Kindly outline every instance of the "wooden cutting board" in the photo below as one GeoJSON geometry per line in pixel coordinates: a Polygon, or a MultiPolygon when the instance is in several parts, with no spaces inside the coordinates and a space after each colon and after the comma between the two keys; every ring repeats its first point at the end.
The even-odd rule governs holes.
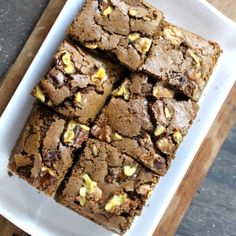
{"type": "MultiPolygon", "coordinates": [[[[213,162],[230,129],[233,125],[236,119],[236,84],[235,84],[228,96],[200,148],[196,156],[173,198],[156,229],[154,236],[173,236],[178,226],[185,214],[197,190],[202,182],[213,162]]],[[[0,85],[0,92],[1,96],[0,107],[0,116],[28,68],[31,62],[50,29],[65,3],[67,0],[51,0],[21,52],[15,62],[11,67],[0,85]]],[[[207,0],[232,19],[236,21],[236,0],[207,0]]],[[[0,215],[0,235],[7,236],[17,235],[18,236],[25,236],[27,234],[2,217],[0,215]]]]}

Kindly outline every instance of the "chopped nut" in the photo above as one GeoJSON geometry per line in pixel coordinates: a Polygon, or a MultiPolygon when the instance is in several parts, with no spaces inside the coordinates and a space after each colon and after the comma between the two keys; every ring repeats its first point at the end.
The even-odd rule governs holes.
{"type": "Polygon", "coordinates": [[[47,105],[50,107],[54,106],[53,105],[52,101],[50,100],[48,100],[47,105]]]}
{"type": "Polygon", "coordinates": [[[144,185],[140,185],[137,190],[137,193],[143,195],[148,195],[150,192],[151,191],[153,190],[151,186],[149,185],[151,184],[142,184],[144,185]]]}
{"type": "Polygon", "coordinates": [[[181,32],[178,30],[177,29],[177,28],[170,26],[169,27],[164,29],[163,34],[167,39],[171,41],[172,44],[176,45],[176,46],[181,44],[183,40],[183,36],[181,32]]]}
{"type": "Polygon", "coordinates": [[[95,49],[99,46],[97,44],[91,43],[85,43],[85,47],[89,48],[90,49],[95,49]]]}
{"type": "Polygon", "coordinates": [[[171,120],[172,116],[168,108],[166,107],[165,106],[164,111],[165,115],[168,120],[171,120]]]}
{"type": "Polygon", "coordinates": [[[76,196],[76,200],[79,201],[80,205],[83,206],[86,204],[86,198],[81,196],[76,196]]]}
{"type": "Polygon", "coordinates": [[[147,196],[148,198],[153,194],[154,190],[151,190],[148,194],[147,196]]]}
{"type": "Polygon", "coordinates": [[[124,97],[124,100],[129,100],[130,93],[128,89],[127,90],[127,86],[129,82],[127,79],[121,84],[121,86],[112,92],[112,95],[116,97],[120,97],[118,96],[124,97]]]}
{"type": "Polygon", "coordinates": [[[104,68],[102,67],[100,67],[96,73],[91,76],[91,78],[92,82],[96,83],[98,82],[100,83],[105,81],[109,78],[108,77],[104,68]]]}
{"type": "Polygon", "coordinates": [[[109,200],[105,206],[105,210],[111,213],[115,210],[115,208],[123,204],[127,201],[127,195],[125,194],[118,194],[120,195],[115,195],[109,200]]]}
{"type": "Polygon", "coordinates": [[[80,127],[85,130],[88,131],[90,131],[90,127],[89,127],[85,125],[80,124],[80,127]]]}
{"type": "Polygon", "coordinates": [[[32,94],[34,95],[32,96],[35,96],[37,98],[43,103],[45,102],[45,97],[42,91],[39,86],[36,86],[32,94]]]}
{"type": "Polygon", "coordinates": [[[176,143],[179,144],[181,143],[182,139],[182,135],[179,131],[175,131],[173,135],[173,137],[176,143]]]}
{"type": "Polygon", "coordinates": [[[75,72],[75,68],[73,63],[71,59],[71,55],[68,53],[70,52],[64,51],[62,53],[61,51],[62,59],[62,60],[64,64],[66,67],[64,68],[65,72],[65,73],[70,74],[74,73],[75,72]]]}
{"type": "Polygon", "coordinates": [[[134,34],[129,34],[128,38],[130,42],[131,40],[131,42],[135,41],[140,38],[140,34],[138,33],[132,33],[134,34]]]}
{"type": "Polygon", "coordinates": [[[85,187],[81,187],[79,191],[79,193],[81,197],[85,197],[87,192],[87,188],[85,187]]]}
{"type": "Polygon", "coordinates": [[[63,136],[64,140],[64,142],[68,143],[72,141],[74,139],[75,135],[74,131],[75,127],[79,124],[78,123],[72,120],[71,120],[68,125],[67,129],[63,136]]]}
{"type": "Polygon", "coordinates": [[[157,137],[163,134],[166,130],[166,128],[164,126],[160,125],[158,126],[157,126],[154,132],[154,135],[157,137]]]}
{"type": "Polygon", "coordinates": [[[170,89],[166,88],[162,85],[159,83],[157,83],[153,89],[153,96],[157,98],[157,99],[164,98],[173,98],[174,96],[174,91],[170,89]]]}
{"type": "Polygon", "coordinates": [[[111,14],[113,9],[112,8],[111,6],[110,6],[106,8],[102,13],[103,16],[107,16],[111,14]]]}
{"type": "Polygon", "coordinates": [[[56,176],[56,171],[44,166],[41,168],[42,173],[43,172],[47,172],[46,171],[52,176],[56,176]]]}
{"type": "Polygon", "coordinates": [[[99,150],[97,146],[95,145],[93,145],[92,148],[92,152],[94,156],[97,156],[99,152],[99,150]]]}
{"type": "Polygon", "coordinates": [[[131,10],[130,8],[128,13],[130,17],[131,15],[132,17],[136,16],[138,12],[137,11],[137,10],[131,8],[131,10]]]}
{"type": "Polygon", "coordinates": [[[144,55],[145,54],[149,51],[152,43],[152,40],[148,38],[141,38],[137,40],[136,39],[135,45],[136,49],[141,53],[144,55]]]}
{"type": "Polygon", "coordinates": [[[112,140],[111,139],[112,135],[112,131],[111,127],[106,125],[107,126],[99,127],[96,125],[94,125],[91,130],[92,135],[99,139],[99,140],[108,142],[109,144],[112,140]]]}
{"type": "Polygon", "coordinates": [[[82,99],[82,96],[80,92],[79,91],[76,95],[75,93],[75,102],[80,103],[81,103],[82,99]]]}
{"type": "Polygon", "coordinates": [[[196,64],[196,69],[198,69],[199,70],[201,66],[202,61],[200,57],[193,52],[192,50],[188,50],[189,55],[192,57],[196,64]]]}
{"type": "Polygon", "coordinates": [[[132,167],[130,166],[124,166],[123,171],[125,175],[131,177],[129,176],[133,176],[137,169],[137,165],[132,167]]]}
{"type": "Polygon", "coordinates": [[[122,140],[123,138],[120,134],[116,133],[112,135],[112,138],[115,140],[122,140]]]}
{"type": "Polygon", "coordinates": [[[169,154],[173,152],[175,148],[175,146],[168,138],[164,137],[160,139],[157,142],[157,147],[164,153],[169,154]]]}

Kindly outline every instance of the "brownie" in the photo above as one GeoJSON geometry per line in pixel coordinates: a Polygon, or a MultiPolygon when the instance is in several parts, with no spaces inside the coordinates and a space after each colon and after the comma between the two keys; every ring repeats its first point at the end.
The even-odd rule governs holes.
{"type": "Polygon", "coordinates": [[[208,41],[197,35],[167,22],[162,21],[162,30],[159,31],[154,40],[147,59],[142,67],[142,71],[143,71],[158,79],[162,80],[171,87],[180,91],[188,97],[195,101],[198,101],[206,85],[220,55],[221,50],[218,44],[212,41],[208,41]]]}
{"type": "Polygon", "coordinates": [[[88,138],[88,127],[79,124],[72,120],[68,121],[58,115],[42,104],[35,103],[30,115],[13,151],[11,155],[8,167],[12,172],[25,180],[39,190],[50,196],[55,195],[57,189],[71,165],[74,158],[73,151],[81,146],[84,141],[88,138]]]}
{"type": "Polygon", "coordinates": [[[115,85],[124,74],[124,69],[110,62],[106,59],[100,59],[95,55],[86,51],[78,46],[74,46],[71,42],[65,40],[60,46],[53,58],[50,68],[43,78],[36,87],[33,92],[33,95],[41,101],[51,107],[57,112],[68,118],[73,118],[86,125],[93,121],[99,111],[103,106],[115,85]]]}
{"type": "Polygon", "coordinates": [[[118,149],[111,146],[110,144],[96,140],[89,139],[83,152],[78,161],[73,169],[72,173],[61,192],[57,196],[57,201],[61,204],[75,211],[108,229],[122,235],[131,225],[135,216],[140,214],[143,207],[147,199],[151,194],[158,181],[159,177],[151,171],[140,165],[132,158],[124,154],[120,153],[118,149]]]}
{"type": "Polygon", "coordinates": [[[150,49],[155,34],[158,29],[163,16],[161,12],[142,0],[137,1],[133,0],[87,0],[83,7],[70,26],[68,30],[68,36],[78,42],[93,50],[105,51],[107,54],[117,58],[121,63],[133,71],[135,71],[143,64],[150,49]]]}
{"type": "Polygon", "coordinates": [[[121,152],[127,154],[155,172],[160,175],[164,175],[168,168],[172,159],[174,158],[176,150],[182,141],[194,119],[198,108],[197,104],[191,101],[176,100],[180,96],[167,87],[143,74],[137,73],[133,73],[130,77],[125,80],[120,87],[113,91],[112,97],[99,116],[91,130],[91,134],[95,137],[110,144],[115,147],[121,152]]]}

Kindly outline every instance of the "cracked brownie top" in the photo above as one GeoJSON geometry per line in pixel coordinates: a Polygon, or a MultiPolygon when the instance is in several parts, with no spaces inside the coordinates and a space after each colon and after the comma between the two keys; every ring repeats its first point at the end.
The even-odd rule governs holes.
{"type": "Polygon", "coordinates": [[[16,146],[11,155],[9,165],[9,169],[21,177],[40,190],[51,196],[54,195],[60,183],[63,180],[68,168],[72,165],[73,153],[74,148],[80,148],[82,144],[88,137],[89,132],[86,126],[80,124],[74,121],[67,121],[53,112],[48,108],[40,104],[34,104],[32,111],[23,131],[19,138],[16,146]]]}
{"type": "Polygon", "coordinates": [[[125,70],[122,68],[112,63],[105,59],[99,59],[97,56],[85,51],[79,46],[75,46],[66,39],[60,46],[54,56],[49,70],[33,91],[33,95],[41,101],[51,107],[58,112],[68,118],[73,118],[78,119],[80,123],[87,124],[93,121],[97,114],[105,103],[107,98],[110,94],[114,85],[123,77],[125,70]]]}
{"type": "Polygon", "coordinates": [[[154,35],[156,32],[163,17],[162,13],[144,1],[128,0],[95,0],[87,0],[81,11],[74,20],[68,30],[69,37],[83,44],[90,49],[99,49],[105,51],[117,57],[119,61],[133,71],[137,70],[143,63],[151,47],[154,35]]]}
{"type": "Polygon", "coordinates": [[[130,226],[135,216],[140,214],[146,200],[151,194],[155,186],[158,181],[159,177],[144,167],[143,167],[130,157],[120,152],[109,144],[97,140],[89,139],[83,152],[79,160],[73,170],[72,174],[66,183],[62,193],[58,195],[57,200],[64,205],[76,211],[113,231],[121,234],[125,232],[130,226]]]}

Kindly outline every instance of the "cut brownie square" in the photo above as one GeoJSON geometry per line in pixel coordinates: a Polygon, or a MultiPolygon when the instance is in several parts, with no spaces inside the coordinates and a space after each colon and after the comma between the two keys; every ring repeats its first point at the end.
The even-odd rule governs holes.
{"type": "Polygon", "coordinates": [[[104,1],[96,0],[87,0],[79,14],[76,17],[68,30],[68,36],[78,42],[93,50],[101,50],[112,56],[114,59],[114,55],[123,65],[134,71],[135,71],[143,64],[151,46],[155,34],[164,15],[158,10],[153,7],[142,0],[137,1],[131,0],[102,0],[104,1]]]}
{"type": "Polygon", "coordinates": [[[51,196],[55,194],[59,185],[64,178],[67,171],[72,165],[73,155],[74,148],[79,148],[88,137],[88,127],[79,124],[74,121],[67,122],[64,118],[55,114],[47,107],[41,104],[34,104],[32,111],[12,153],[8,166],[11,171],[28,182],[36,188],[51,196]]]}
{"type": "Polygon", "coordinates": [[[61,193],[58,194],[57,201],[63,205],[75,211],[108,229],[122,235],[131,225],[135,216],[140,214],[145,202],[152,192],[158,181],[159,177],[145,167],[143,167],[130,157],[120,152],[109,144],[97,140],[89,139],[84,150],[72,172],[61,193]]]}
{"type": "Polygon", "coordinates": [[[180,91],[193,100],[198,101],[205,87],[221,53],[221,50],[218,44],[214,42],[208,41],[197,35],[167,22],[162,21],[162,28],[156,36],[144,65],[141,70],[158,79],[162,79],[169,86],[180,91]]]}
{"type": "Polygon", "coordinates": [[[79,47],[75,47],[70,41],[64,41],[60,46],[54,56],[49,70],[33,91],[33,95],[41,101],[51,107],[56,111],[68,118],[74,118],[84,124],[89,124],[95,117],[106,101],[117,81],[124,75],[124,69],[112,63],[105,59],[98,59],[98,57],[86,51],[79,47]]]}
{"type": "Polygon", "coordinates": [[[91,130],[91,134],[98,139],[105,141],[116,147],[119,151],[128,155],[145,165],[159,175],[164,175],[168,168],[172,159],[174,158],[176,151],[183,138],[186,134],[195,117],[198,107],[194,102],[188,101],[179,101],[175,99],[179,96],[174,91],[169,89],[158,82],[149,78],[145,74],[131,74],[131,77],[126,79],[119,88],[113,91],[113,96],[102,112],[99,116],[91,130]]]}

